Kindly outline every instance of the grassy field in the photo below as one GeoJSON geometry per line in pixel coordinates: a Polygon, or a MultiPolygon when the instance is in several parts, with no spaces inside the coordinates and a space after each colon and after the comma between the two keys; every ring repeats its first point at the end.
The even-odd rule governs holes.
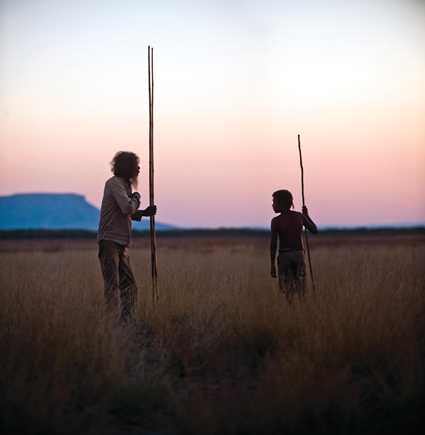
{"type": "Polygon", "coordinates": [[[316,285],[316,300],[310,289],[305,299],[289,305],[278,291],[278,283],[269,276],[268,240],[250,238],[158,239],[158,268],[161,299],[152,307],[148,240],[138,240],[130,252],[138,284],[137,319],[130,324],[121,324],[104,312],[102,282],[95,241],[1,241],[0,269],[0,433],[5,434],[279,434],[358,434],[423,433],[425,401],[425,295],[425,237],[323,239],[311,245],[316,285]]]}

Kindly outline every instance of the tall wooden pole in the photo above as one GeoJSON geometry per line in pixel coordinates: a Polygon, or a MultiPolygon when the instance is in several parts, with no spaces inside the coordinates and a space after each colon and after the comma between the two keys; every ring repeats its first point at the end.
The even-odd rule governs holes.
{"type": "MultiPolygon", "coordinates": [[[[300,160],[301,173],[302,193],[302,197],[303,207],[305,206],[304,187],[304,173],[302,160],[302,156],[300,139],[300,135],[298,135],[298,144],[300,160]]],[[[312,282],[313,290],[313,295],[315,299],[315,286],[313,273],[310,255],[308,236],[308,230],[306,229],[305,231],[306,243],[310,272],[310,274],[312,282]]]]}
{"type": "MultiPolygon", "coordinates": [[[[148,70],[149,92],[149,197],[150,195],[149,202],[150,206],[155,205],[154,198],[154,140],[153,129],[154,123],[153,119],[154,89],[153,66],[153,48],[148,47],[148,70]]],[[[152,291],[152,299],[153,303],[160,298],[159,297],[157,275],[156,237],[155,228],[155,215],[150,215],[150,230],[151,252],[152,291]]]]}

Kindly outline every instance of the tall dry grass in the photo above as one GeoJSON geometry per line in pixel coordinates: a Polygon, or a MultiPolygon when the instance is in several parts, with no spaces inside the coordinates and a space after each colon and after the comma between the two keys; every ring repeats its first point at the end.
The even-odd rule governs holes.
{"type": "Polygon", "coordinates": [[[4,433],[47,434],[127,434],[158,433],[170,434],[395,433],[415,433],[423,426],[424,388],[424,320],[425,246],[406,244],[318,245],[312,252],[316,283],[316,301],[309,292],[305,299],[289,305],[278,291],[276,281],[269,278],[268,250],[244,244],[209,245],[201,241],[181,249],[159,245],[158,262],[161,301],[152,307],[149,251],[138,248],[130,253],[139,288],[137,318],[129,324],[121,324],[104,311],[100,271],[95,251],[24,252],[10,253],[1,257],[0,332],[0,427],[4,433]]]}

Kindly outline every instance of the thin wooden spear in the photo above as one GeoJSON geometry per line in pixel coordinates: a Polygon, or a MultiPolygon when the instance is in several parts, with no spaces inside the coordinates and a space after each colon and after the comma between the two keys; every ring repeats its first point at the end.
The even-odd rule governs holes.
{"type": "MultiPolygon", "coordinates": [[[[154,141],[153,128],[154,124],[153,119],[154,89],[153,66],[153,48],[148,47],[148,70],[149,92],[149,184],[150,206],[155,205],[154,198],[154,141]]],[[[157,274],[156,236],[155,229],[155,215],[150,215],[150,230],[151,252],[152,291],[152,300],[154,305],[155,299],[159,301],[159,296],[157,274]]]]}
{"type": "MultiPolygon", "coordinates": [[[[302,193],[302,197],[303,207],[305,206],[304,187],[304,173],[302,159],[301,146],[300,139],[300,135],[298,135],[298,144],[300,160],[301,173],[302,193]]],[[[307,229],[305,230],[306,244],[307,249],[309,264],[310,271],[311,281],[312,279],[313,292],[314,300],[315,298],[315,286],[313,272],[310,254],[308,236],[308,231],[307,229]]]]}

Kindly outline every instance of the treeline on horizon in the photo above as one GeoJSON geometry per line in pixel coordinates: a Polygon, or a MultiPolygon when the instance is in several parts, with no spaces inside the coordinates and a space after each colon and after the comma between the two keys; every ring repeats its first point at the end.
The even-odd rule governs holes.
{"type": "MultiPolygon", "coordinates": [[[[168,238],[235,237],[251,237],[268,238],[270,234],[269,230],[265,229],[237,228],[219,228],[217,229],[185,229],[163,230],[156,232],[156,238],[168,238]]],[[[78,229],[14,229],[12,230],[0,230],[0,240],[48,239],[95,239],[97,236],[97,232],[88,230],[78,229]]],[[[425,226],[417,226],[415,227],[382,227],[370,228],[366,227],[348,228],[334,228],[320,229],[319,233],[316,237],[361,236],[425,235],[425,226]]],[[[138,230],[132,230],[132,238],[150,238],[150,230],[139,231],[138,230]]]]}

